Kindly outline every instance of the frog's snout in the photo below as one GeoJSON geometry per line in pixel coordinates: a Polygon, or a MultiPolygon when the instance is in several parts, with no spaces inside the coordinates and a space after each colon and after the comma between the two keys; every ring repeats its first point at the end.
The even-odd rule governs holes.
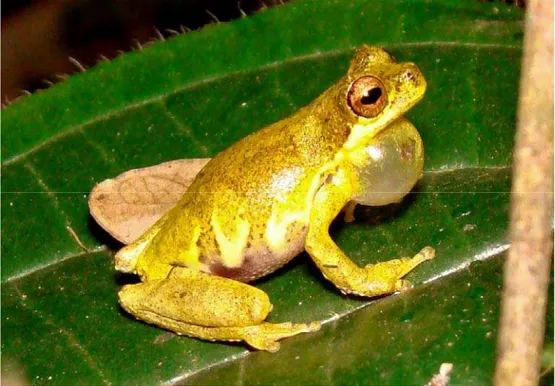
{"type": "Polygon", "coordinates": [[[399,80],[407,85],[409,85],[414,88],[419,89],[423,91],[426,89],[426,81],[424,76],[418,66],[413,63],[406,63],[403,65],[404,69],[399,76],[399,80]]]}

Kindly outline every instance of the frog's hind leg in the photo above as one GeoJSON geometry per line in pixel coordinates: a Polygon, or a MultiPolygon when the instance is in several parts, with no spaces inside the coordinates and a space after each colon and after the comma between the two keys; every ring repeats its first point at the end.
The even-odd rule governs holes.
{"type": "Polygon", "coordinates": [[[183,335],[214,341],[244,341],[254,348],[274,352],[279,349],[278,340],[304,332],[317,331],[320,326],[320,322],[292,324],[288,323],[273,324],[264,322],[272,307],[266,293],[252,286],[228,279],[185,268],[175,268],[167,279],[155,280],[133,285],[125,285],[119,294],[121,306],[137,318],[183,335]]]}

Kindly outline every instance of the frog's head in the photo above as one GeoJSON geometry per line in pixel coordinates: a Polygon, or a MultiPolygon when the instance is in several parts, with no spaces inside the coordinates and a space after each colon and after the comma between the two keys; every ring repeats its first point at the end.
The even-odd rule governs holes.
{"type": "Polygon", "coordinates": [[[400,117],[413,106],[423,97],[426,87],[426,80],[417,66],[412,63],[396,63],[392,55],[382,48],[363,45],[356,52],[351,62],[347,77],[347,87],[343,96],[346,102],[345,106],[354,119],[352,131],[346,144],[347,148],[355,146],[362,140],[376,135],[396,119],[400,117]]]}

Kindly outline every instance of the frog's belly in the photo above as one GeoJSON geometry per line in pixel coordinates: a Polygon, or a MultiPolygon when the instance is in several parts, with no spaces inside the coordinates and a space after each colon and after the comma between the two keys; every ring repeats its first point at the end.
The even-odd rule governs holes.
{"type": "Polygon", "coordinates": [[[305,241],[308,228],[306,224],[295,223],[289,225],[288,231],[281,241],[282,248],[271,248],[262,236],[255,236],[250,238],[243,252],[241,262],[232,267],[226,265],[225,259],[219,251],[211,251],[201,250],[200,261],[205,264],[210,273],[216,275],[244,282],[248,282],[267,275],[281,267],[304,250],[305,241]]]}

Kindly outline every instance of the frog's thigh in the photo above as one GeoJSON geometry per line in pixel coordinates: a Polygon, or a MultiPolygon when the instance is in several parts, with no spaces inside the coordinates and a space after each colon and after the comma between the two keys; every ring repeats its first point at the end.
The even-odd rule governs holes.
{"type": "Polygon", "coordinates": [[[150,281],[138,284],[124,286],[119,295],[122,307],[137,318],[181,334],[207,340],[244,341],[255,348],[271,351],[276,351],[279,347],[278,340],[304,332],[314,331],[319,328],[319,323],[303,324],[284,323],[280,324],[264,323],[265,319],[272,307],[268,297],[263,291],[243,283],[189,269],[180,268],[166,279],[150,281]]]}
{"type": "Polygon", "coordinates": [[[329,225],[345,205],[349,202],[350,196],[349,186],[342,175],[338,174],[334,178],[335,182],[325,184],[316,194],[310,219],[309,228],[306,241],[306,249],[325,277],[338,287],[342,292],[355,294],[363,296],[378,296],[410,288],[411,284],[401,278],[421,263],[434,257],[434,250],[428,246],[412,258],[402,258],[384,262],[360,268],[349,259],[333,241],[329,235],[329,225]]]}

